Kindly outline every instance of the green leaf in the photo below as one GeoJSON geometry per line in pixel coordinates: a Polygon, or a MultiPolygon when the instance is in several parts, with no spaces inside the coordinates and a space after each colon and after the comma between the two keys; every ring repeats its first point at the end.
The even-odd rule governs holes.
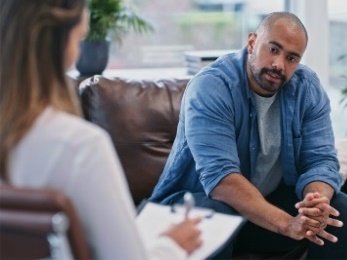
{"type": "Polygon", "coordinates": [[[98,40],[105,39],[109,35],[113,35],[115,39],[120,44],[124,35],[130,31],[133,31],[140,34],[154,31],[153,26],[139,16],[130,5],[124,5],[121,0],[88,0],[88,4],[90,15],[90,19],[89,32],[85,40],[98,40]]]}

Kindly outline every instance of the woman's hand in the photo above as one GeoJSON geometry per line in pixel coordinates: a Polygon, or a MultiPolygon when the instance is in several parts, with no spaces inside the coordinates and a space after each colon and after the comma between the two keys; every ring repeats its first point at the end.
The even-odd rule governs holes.
{"type": "Polygon", "coordinates": [[[202,241],[200,237],[201,233],[202,232],[198,229],[197,225],[201,220],[201,218],[190,218],[192,219],[187,219],[179,223],[172,226],[166,231],[161,234],[167,236],[174,240],[177,244],[181,247],[189,254],[191,253],[202,244],[202,241]]]}

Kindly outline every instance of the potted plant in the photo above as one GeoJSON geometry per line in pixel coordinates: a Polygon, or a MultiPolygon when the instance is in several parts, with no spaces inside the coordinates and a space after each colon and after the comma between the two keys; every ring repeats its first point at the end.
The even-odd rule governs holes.
{"type": "Polygon", "coordinates": [[[81,42],[81,50],[80,57],[76,65],[77,70],[79,71],[81,76],[87,76],[99,74],[103,72],[107,65],[109,53],[110,40],[107,38],[110,37],[120,44],[125,34],[131,30],[138,33],[148,32],[153,30],[152,26],[142,18],[138,16],[130,5],[124,4],[122,0],[88,0],[88,4],[90,16],[89,32],[85,40],[81,42]]]}

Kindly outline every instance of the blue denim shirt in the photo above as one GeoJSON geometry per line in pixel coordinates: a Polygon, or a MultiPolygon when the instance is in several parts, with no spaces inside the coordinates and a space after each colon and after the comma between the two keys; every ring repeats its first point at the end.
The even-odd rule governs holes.
{"type": "MultiPolygon", "coordinates": [[[[189,83],[183,96],[176,138],[162,175],[152,194],[150,200],[164,203],[170,203],[170,197],[177,193],[186,191],[197,192],[203,191],[208,195],[227,174],[240,173],[250,180],[250,176],[255,172],[256,162],[259,146],[259,140],[255,104],[249,88],[246,72],[247,49],[245,48],[239,52],[228,54],[220,58],[197,74],[189,83]]],[[[334,138],[330,116],[330,103],[328,97],[320,83],[317,75],[306,66],[299,65],[292,78],[279,90],[281,111],[281,159],[283,171],[283,182],[288,185],[296,187],[297,196],[301,199],[304,187],[312,181],[322,181],[332,186],[338,192],[341,179],[338,173],[339,166],[334,145],[334,138]]]]}

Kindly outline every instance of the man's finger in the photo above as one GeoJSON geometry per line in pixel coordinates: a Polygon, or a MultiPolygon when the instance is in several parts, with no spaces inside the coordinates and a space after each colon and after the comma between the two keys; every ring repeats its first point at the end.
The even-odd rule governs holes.
{"type": "Polygon", "coordinates": [[[316,233],[318,233],[321,227],[321,221],[311,218],[304,216],[306,217],[302,217],[302,221],[303,221],[302,223],[304,224],[306,228],[312,229],[313,228],[316,233]]]}
{"type": "Polygon", "coordinates": [[[308,216],[317,217],[322,215],[322,213],[320,209],[318,208],[299,208],[298,212],[301,214],[308,216]]]}
{"type": "Polygon", "coordinates": [[[304,200],[299,202],[295,204],[295,207],[299,209],[299,208],[306,207],[313,207],[319,204],[328,204],[329,206],[330,202],[329,199],[326,197],[321,197],[319,198],[307,199],[305,196],[304,200]]]}
{"type": "Polygon", "coordinates": [[[328,204],[322,203],[318,204],[315,207],[319,209],[323,212],[325,212],[326,215],[332,215],[338,217],[340,215],[339,211],[335,209],[335,208],[328,204]]]}
{"type": "Polygon", "coordinates": [[[323,238],[331,242],[336,243],[338,240],[339,239],[335,236],[329,233],[324,230],[322,230],[318,235],[323,238]]]}
{"type": "Polygon", "coordinates": [[[337,219],[333,218],[328,218],[327,221],[327,225],[333,226],[336,227],[341,227],[345,224],[343,222],[337,219]]]}
{"type": "Polygon", "coordinates": [[[324,245],[324,241],[314,234],[313,231],[311,234],[311,231],[307,231],[306,234],[306,238],[310,241],[318,245],[322,246],[324,245]]]}

